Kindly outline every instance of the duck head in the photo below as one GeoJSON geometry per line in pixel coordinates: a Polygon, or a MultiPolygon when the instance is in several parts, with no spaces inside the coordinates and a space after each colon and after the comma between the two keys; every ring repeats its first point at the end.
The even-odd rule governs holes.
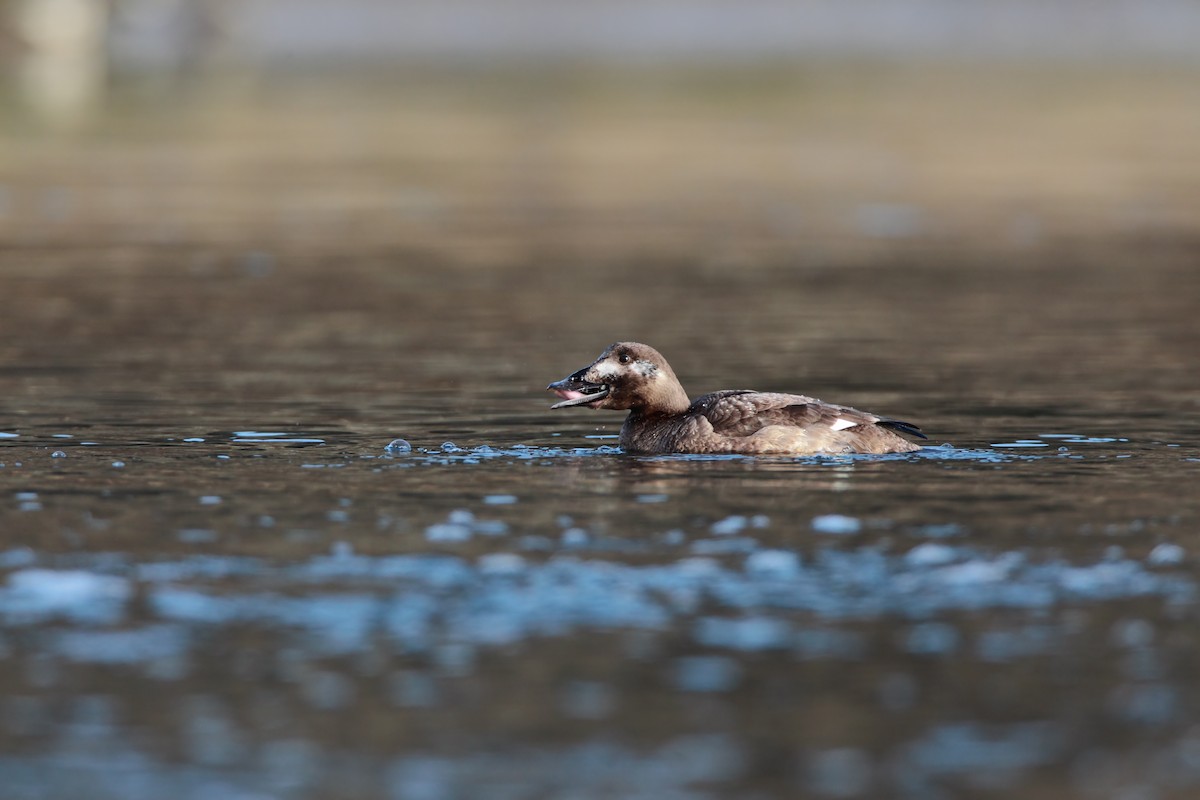
{"type": "Polygon", "coordinates": [[[562,399],[551,407],[555,409],[573,406],[587,406],[592,408],[617,410],[634,409],[668,412],[680,412],[688,407],[688,399],[667,361],[658,351],[646,345],[634,342],[619,342],[611,345],[590,365],[546,387],[562,399]]]}

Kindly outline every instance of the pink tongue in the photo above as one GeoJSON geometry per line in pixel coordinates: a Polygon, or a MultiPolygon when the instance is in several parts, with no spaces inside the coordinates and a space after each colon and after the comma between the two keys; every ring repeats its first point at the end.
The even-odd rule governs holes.
{"type": "Polygon", "coordinates": [[[554,392],[560,398],[564,400],[574,400],[585,396],[585,393],[573,390],[569,390],[555,389],[554,392]]]}

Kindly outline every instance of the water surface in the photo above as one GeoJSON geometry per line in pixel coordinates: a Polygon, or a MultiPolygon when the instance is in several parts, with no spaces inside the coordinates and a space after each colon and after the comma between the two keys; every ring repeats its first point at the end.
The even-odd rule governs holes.
{"type": "MultiPolygon", "coordinates": [[[[525,220],[463,207],[396,232],[369,214],[314,217],[345,236],[280,235],[290,188],[373,185],[374,175],[322,162],[308,143],[264,206],[242,207],[246,185],[215,189],[190,171],[205,153],[183,148],[183,181],[230,202],[229,228],[202,203],[196,228],[143,236],[150,218],[91,204],[96,186],[70,189],[77,229],[6,225],[0,261],[0,769],[7,798],[219,798],[1190,797],[1200,790],[1197,485],[1197,238],[1183,229],[1136,235],[1100,226],[1016,244],[898,231],[895,205],[807,207],[867,230],[846,241],[805,228],[760,235],[737,226],[693,241],[677,235],[727,211],[713,199],[655,222],[636,215],[629,251],[587,250],[592,222],[571,217],[572,195],[560,196],[563,229],[545,233],[536,203],[525,220]],[[836,458],[634,457],[618,451],[619,413],[550,409],[545,384],[586,364],[612,339],[644,339],[664,351],[692,394],[735,386],[798,391],[914,421],[932,437],[917,455],[836,458]]],[[[269,139],[233,145],[245,120],[213,134],[247,160],[274,152],[269,139]]],[[[155,188],[158,162],[133,160],[132,184],[155,188]]],[[[18,200],[41,179],[34,170],[13,174],[18,200]]],[[[403,142],[374,152],[393,166],[407,151],[403,142]]]]}

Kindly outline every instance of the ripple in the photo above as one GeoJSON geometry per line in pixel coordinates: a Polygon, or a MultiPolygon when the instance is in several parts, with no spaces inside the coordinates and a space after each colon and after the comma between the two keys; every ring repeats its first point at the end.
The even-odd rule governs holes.
{"type": "Polygon", "coordinates": [[[247,430],[233,432],[230,441],[234,443],[274,443],[297,444],[326,444],[326,439],[283,432],[259,431],[247,430]]]}
{"type": "MultiPolygon", "coordinates": [[[[738,651],[792,647],[791,621],[797,612],[828,620],[892,617],[934,621],[945,612],[994,608],[1045,610],[1064,602],[1096,602],[1135,596],[1191,603],[1197,591],[1193,581],[1167,570],[1169,559],[1111,559],[1083,565],[1057,560],[1034,562],[1014,551],[990,555],[969,548],[926,543],[898,556],[867,549],[849,552],[826,549],[805,560],[786,550],[763,549],[752,539],[724,537],[706,542],[737,542],[739,548],[652,565],[633,565],[561,553],[539,563],[514,553],[494,552],[476,561],[446,554],[364,556],[343,549],[294,564],[274,565],[260,559],[193,556],[181,560],[125,565],[129,578],[89,571],[31,568],[25,552],[0,593],[0,617],[10,624],[33,624],[57,617],[85,627],[118,625],[125,621],[130,598],[141,595],[157,624],[192,626],[258,625],[300,635],[302,646],[321,653],[362,651],[385,639],[402,652],[431,652],[448,641],[470,646],[493,646],[580,630],[667,629],[692,619],[693,638],[703,646],[738,651]],[[741,559],[741,569],[717,559],[741,559]],[[702,607],[705,617],[692,617],[702,607]]],[[[1022,657],[1054,642],[1032,634],[999,633],[980,645],[979,657],[988,660],[1022,657]]],[[[438,525],[453,527],[455,536],[473,537],[482,521],[460,510],[438,525]]],[[[919,651],[930,651],[930,636],[915,634],[919,651]]],[[[121,641],[96,639],[102,649],[121,641]]],[[[107,569],[118,567],[109,555],[107,569]]]]}

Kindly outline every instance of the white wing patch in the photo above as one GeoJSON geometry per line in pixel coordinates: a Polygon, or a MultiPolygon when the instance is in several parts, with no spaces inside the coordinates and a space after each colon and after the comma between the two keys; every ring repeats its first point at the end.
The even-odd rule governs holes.
{"type": "Polygon", "coordinates": [[[831,424],[831,430],[838,431],[857,426],[859,423],[842,418],[838,418],[831,424]]]}

